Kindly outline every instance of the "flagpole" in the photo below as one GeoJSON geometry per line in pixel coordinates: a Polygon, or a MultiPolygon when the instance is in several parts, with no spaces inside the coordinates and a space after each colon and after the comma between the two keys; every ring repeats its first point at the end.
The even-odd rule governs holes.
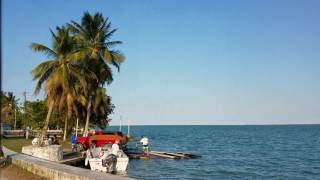
{"type": "Polygon", "coordinates": [[[119,130],[121,133],[122,129],[122,116],[120,114],[120,123],[119,130]]]}

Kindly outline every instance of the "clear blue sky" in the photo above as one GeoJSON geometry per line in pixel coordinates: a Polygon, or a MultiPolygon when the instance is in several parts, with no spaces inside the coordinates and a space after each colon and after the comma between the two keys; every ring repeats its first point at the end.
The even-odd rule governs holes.
{"type": "Polygon", "coordinates": [[[118,47],[127,57],[120,73],[114,73],[115,80],[107,89],[116,107],[112,125],[118,123],[120,113],[125,121],[129,119],[132,124],[271,124],[320,123],[320,22],[320,1],[316,0],[241,0],[226,1],[202,0],[169,0],[109,1],[93,0],[87,1],[59,0],[3,0],[2,29],[2,85],[4,91],[12,91],[21,98],[22,91],[27,90],[29,99],[42,98],[32,96],[35,84],[32,80],[31,69],[44,60],[45,56],[32,52],[29,47],[31,42],[40,42],[50,46],[50,36],[49,29],[73,20],[79,21],[84,11],[95,12],[99,11],[110,18],[114,28],[119,28],[113,40],[121,40],[125,43],[118,47]]]}

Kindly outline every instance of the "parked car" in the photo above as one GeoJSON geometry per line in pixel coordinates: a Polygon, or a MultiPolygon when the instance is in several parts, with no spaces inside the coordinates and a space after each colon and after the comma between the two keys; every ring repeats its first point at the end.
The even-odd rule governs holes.
{"type": "Polygon", "coordinates": [[[119,131],[110,131],[98,130],[91,133],[90,133],[88,137],[79,137],[75,140],[77,140],[77,150],[80,151],[90,148],[90,146],[101,147],[106,144],[112,144],[116,142],[114,141],[119,141],[120,146],[124,146],[127,142],[127,140],[123,133],[119,131]]]}
{"type": "Polygon", "coordinates": [[[6,123],[1,123],[1,126],[2,130],[12,130],[13,129],[11,125],[6,123]]]}

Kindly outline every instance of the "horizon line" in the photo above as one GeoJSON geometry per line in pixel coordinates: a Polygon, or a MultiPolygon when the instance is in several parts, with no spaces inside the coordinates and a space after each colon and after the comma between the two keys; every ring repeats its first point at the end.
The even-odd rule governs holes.
{"type": "MultiPolygon", "coordinates": [[[[320,125],[320,123],[295,123],[293,124],[136,124],[132,125],[132,124],[129,126],[276,126],[293,125],[320,125]]],[[[109,125],[109,127],[114,126],[121,126],[119,125],[109,125]]],[[[126,127],[129,125],[122,125],[122,127],[126,127]]]]}

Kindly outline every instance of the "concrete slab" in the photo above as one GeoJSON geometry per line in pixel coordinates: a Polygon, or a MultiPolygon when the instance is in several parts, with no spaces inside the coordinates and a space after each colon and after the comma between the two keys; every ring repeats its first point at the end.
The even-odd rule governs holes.
{"type": "Polygon", "coordinates": [[[36,157],[52,161],[59,161],[63,160],[63,150],[62,145],[50,145],[41,147],[37,146],[30,145],[28,146],[23,146],[22,149],[22,153],[36,157]]]}

